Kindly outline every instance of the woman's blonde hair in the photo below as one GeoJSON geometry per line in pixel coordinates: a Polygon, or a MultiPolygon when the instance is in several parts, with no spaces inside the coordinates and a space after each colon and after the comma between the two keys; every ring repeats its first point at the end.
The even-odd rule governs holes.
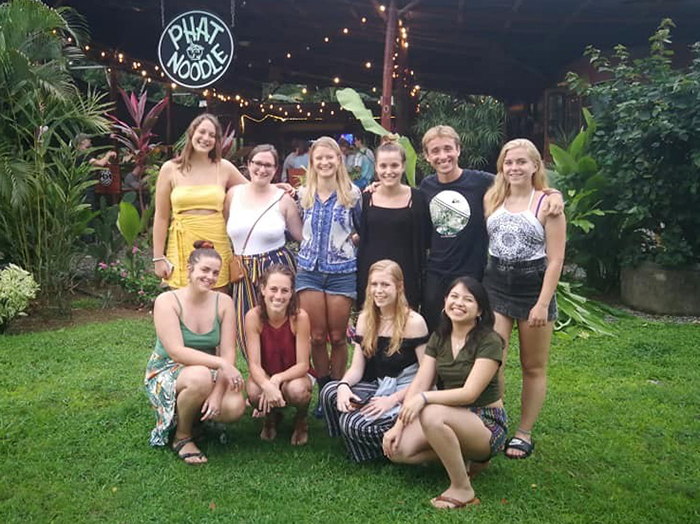
{"type": "Polygon", "coordinates": [[[317,193],[318,177],[313,158],[314,151],[319,147],[326,147],[334,151],[338,158],[338,166],[335,177],[337,198],[343,207],[349,208],[355,205],[355,200],[352,194],[352,183],[344,162],[343,155],[337,142],[332,138],[324,136],[314,141],[309,150],[309,167],[307,173],[305,188],[301,202],[303,208],[308,209],[313,207],[315,198],[317,193]]]}
{"type": "Polygon", "coordinates": [[[503,167],[506,155],[510,151],[517,148],[525,148],[528,157],[536,166],[536,170],[532,178],[532,184],[535,190],[542,190],[549,187],[543,161],[539,152],[535,145],[530,141],[526,139],[515,139],[506,143],[502,148],[498,157],[497,164],[497,173],[495,181],[493,185],[487,192],[485,196],[485,212],[486,216],[490,216],[505,200],[510,193],[510,184],[505,176],[503,167]]]}
{"type": "Polygon", "coordinates": [[[364,303],[362,311],[365,321],[364,335],[361,344],[363,354],[367,359],[371,358],[376,354],[378,333],[380,321],[380,309],[375,303],[371,291],[371,279],[374,272],[383,271],[390,274],[397,289],[397,294],[391,339],[387,353],[388,357],[400,351],[401,346],[404,335],[404,330],[411,310],[406,299],[403,274],[400,266],[392,260],[385,259],[375,262],[369,269],[364,303]]]}
{"type": "Polygon", "coordinates": [[[213,163],[219,162],[222,157],[222,129],[217,117],[208,113],[204,113],[194,118],[186,131],[187,137],[184,148],[179,156],[175,161],[179,165],[179,169],[183,174],[191,168],[190,160],[193,153],[192,139],[196,130],[204,120],[208,120],[214,125],[215,131],[215,146],[207,155],[213,163]]]}

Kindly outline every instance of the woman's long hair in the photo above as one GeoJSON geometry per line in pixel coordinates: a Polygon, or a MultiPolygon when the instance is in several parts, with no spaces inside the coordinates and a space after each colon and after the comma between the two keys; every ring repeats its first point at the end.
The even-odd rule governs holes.
{"type": "MultiPolygon", "coordinates": [[[[479,282],[471,277],[463,276],[452,281],[443,298],[446,300],[452,290],[458,285],[462,284],[474,297],[481,314],[477,319],[475,327],[469,332],[468,337],[478,341],[489,333],[494,331],[495,316],[491,307],[488,295],[483,285],[479,282]]],[[[441,341],[449,340],[452,332],[452,321],[446,314],[443,307],[440,317],[440,322],[435,332],[441,341]]]]}
{"type": "Polygon", "coordinates": [[[289,277],[292,293],[286,312],[286,316],[290,318],[296,318],[299,308],[299,301],[298,296],[295,290],[295,274],[290,268],[282,264],[272,264],[263,274],[261,278],[256,292],[259,306],[260,305],[261,316],[263,323],[269,323],[269,317],[261,288],[266,287],[270,276],[274,274],[279,274],[289,277]]]}
{"type": "Polygon", "coordinates": [[[214,125],[215,131],[215,144],[213,149],[209,151],[208,156],[213,163],[219,162],[222,157],[222,128],[216,116],[208,113],[203,113],[194,118],[188,127],[187,132],[187,138],[182,153],[174,160],[179,165],[179,169],[183,174],[191,168],[191,158],[194,149],[192,143],[192,139],[197,128],[204,120],[208,120],[214,125]]]}
{"type": "Polygon", "coordinates": [[[306,189],[301,200],[301,204],[304,209],[309,209],[313,207],[315,198],[317,193],[318,179],[318,174],[314,165],[313,156],[315,150],[319,147],[326,147],[332,150],[336,153],[338,160],[338,167],[336,171],[336,191],[338,200],[343,207],[349,208],[355,205],[355,201],[352,194],[352,182],[345,165],[343,155],[336,141],[332,138],[324,136],[314,141],[309,150],[309,165],[305,185],[306,189]]]}
{"type": "Polygon", "coordinates": [[[376,262],[369,268],[365,298],[362,311],[365,319],[365,331],[361,345],[364,357],[368,359],[376,354],[378,333],[380,321],[380,311],[372,296],[371,287],[372,273],[379,271],[384,271],[390,274],[396,287],[397,294],[391,339],[387,353],[388,357],[399,352],[404,336],[404,330],[411,310],[405,295],[404,280],[402,271],[399,265],[394,261],[385,259],[376,262]]]}
{"type": "Polygon", "coordinates": [[[487,192],[485,196],[485,212],[486,216],[490,216],[505,200],[510,193],[510,184],[505,176],[503,167],[506,154],[510,151],[517,148],[524,148],[530,160],[535,164],[537,168],[532,178],[532,185],[537,190],[541,190],[549,188],[545,168],[540,153],[534,144],[530,141],[526,139],[515,139],[506,143],[501,150],[497,162],[497,173],[495,181],[493,185],[487,192]]]}

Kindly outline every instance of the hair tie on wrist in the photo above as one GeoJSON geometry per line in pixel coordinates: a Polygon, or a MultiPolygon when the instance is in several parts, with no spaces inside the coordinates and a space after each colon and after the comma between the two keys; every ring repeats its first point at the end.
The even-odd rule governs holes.
{"type": "Polygon", "coordinates": [[[430,404],[429,403],[427,397],[424,392],[419,393],[424,401],[424,405],[430,404]]]}

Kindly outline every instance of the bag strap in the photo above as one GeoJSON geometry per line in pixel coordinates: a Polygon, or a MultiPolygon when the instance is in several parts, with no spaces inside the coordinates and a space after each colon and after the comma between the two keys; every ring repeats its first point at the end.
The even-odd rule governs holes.
{"type": "Polygon", "coordinates": [[[241,250],[241,253],[244,253],[246,247],[254,228],[263,216],[273,207],[284,197],[284,191],[281,196],[274,201],[260,214],[251,227],[247,235],[241,250]]]}

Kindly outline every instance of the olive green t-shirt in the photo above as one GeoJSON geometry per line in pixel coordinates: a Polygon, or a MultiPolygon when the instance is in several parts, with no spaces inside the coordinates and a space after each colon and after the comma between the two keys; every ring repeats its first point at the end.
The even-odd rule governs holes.
{"type": "MultiPolygon", "coordinates": [[[[496,361],[501,365],[503,356],[503,341],[494,331],[482,337],[477,343],[470,337],[460,350],[457,357],[453,359],[450,336],[446,340],[442,340],[433,332],[426,346],[425,354],[435,358],[438,378],[442,389],[454,389],[463,387],[476,359],[481,358],[488,358],[496,361]]],[[[483,407],[500,399],[499,390],[499,376],[496,372],[493,377],[481,394],[470,407],[483,407]]]]}

